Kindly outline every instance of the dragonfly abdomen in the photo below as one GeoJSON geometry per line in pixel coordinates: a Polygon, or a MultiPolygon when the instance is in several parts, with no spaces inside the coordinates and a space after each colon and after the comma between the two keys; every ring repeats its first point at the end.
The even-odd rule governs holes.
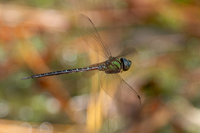
{"type": "Polygon", "coordinates": [[[80,72],[89,71],[94,70],[98,70],[98,67],[87,67],[83,68],[80,68],[72,69],[57,71],[51,72],[40,74],[35,75],[28,77],[22,78],[22,80],[25,79],[34,78],[38,78],[43,77],[56,75],[67,74],[75,73],[80,72]]]}

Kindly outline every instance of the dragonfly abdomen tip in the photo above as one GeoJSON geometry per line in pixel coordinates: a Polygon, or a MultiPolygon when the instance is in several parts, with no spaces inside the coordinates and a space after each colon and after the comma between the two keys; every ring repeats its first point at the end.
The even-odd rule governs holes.
{"type": "Polygon", "coordinates": [[[24,77],[26,78],[21,78],[21,80],[29,79],[33,77],[24,77]]]}

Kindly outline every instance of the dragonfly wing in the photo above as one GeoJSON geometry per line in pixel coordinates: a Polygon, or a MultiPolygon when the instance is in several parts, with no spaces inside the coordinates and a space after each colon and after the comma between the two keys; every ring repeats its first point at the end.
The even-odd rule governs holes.
{"type": "Polygon", "coordinates": [[[136,49],[132,47],[124,49],[117,57],[119,57],[117,58],[123,57],[128,59],[132,57],[138,53],[136,49]]]}
{"type": "Polygon", "coordinates": [[[85,78],[90,78],[98,72],[98,70],[94,70],[90,71],[82,72],[82,76],[85,78]]]}
{"type": "Polygon", "coordinates": [[[109,58],[111,56],[111,52],[110,51],[103,40],[102,39],[99,34],[92,21],[86,16],[82,14],[80,14],[78,18],[78,25],[81,29],[81,32],[84,39],[88,46],[90,46],[93,50],[101,55],[106,58],[109,58]],[[98,44],[97,44],[85,37],[86,35],[90,35],[98,44]]]}
{"type": "Polygon", "coordinates": [[[141,100],[140,97],[136,91],[127,83],[123,80],[119,74],[107,74],[103,72],[102,73],[100,79],[101,85],[105,92],[111,97],[118,102],[122,104],[132,105],[133,106],[138,106],[138,108],[141,104],[141,100]]]}

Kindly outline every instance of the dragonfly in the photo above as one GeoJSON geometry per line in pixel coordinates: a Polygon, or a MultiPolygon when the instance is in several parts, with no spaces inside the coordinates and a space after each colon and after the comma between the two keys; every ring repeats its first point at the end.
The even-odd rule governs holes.
{"type": "Polygon", "coordinates": [[[69,74],[81,72],[89,72],[99,71],[101,72],[100,77],[100,84],[105,92],[112,98],[124,104],[125,103],[129,103],[137,105],[141,105],[141,99],[138,93],[118,74],[125,71],[128,71],[131,66],[131,61],[124,57],[129,57],[136,53],[137,51],[133,48],[126,49],[119,54],[118,56],[114,57],[111,53],[105,42],[103,41],[98,32],[95,26],[91,20],[86,16],[80,13],[79,17],[78,24],[81,28],[82,34],[87,34],[93,38],[98,43],[90,43],[86,40],[84,39],[88,45],[90,47],[99,54],[103,55],[102,56],[107,58],[107,60],[103,62],[90,65],[91,66],[80,68],[70,69],[58,71],[50,72],[34,75],[28,77],[22,78],[22,80],[27,79],[32,79],[44,77],[49,76],[64,74],[69,74]]]}

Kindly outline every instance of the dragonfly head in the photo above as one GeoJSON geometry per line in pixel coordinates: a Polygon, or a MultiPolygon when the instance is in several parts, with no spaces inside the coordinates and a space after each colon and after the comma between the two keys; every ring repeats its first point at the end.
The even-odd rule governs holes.
{"type": "Polygon", "coordinates": [[[121,59],[123,66],[123,71],[127,71],[130,67],[131,65],[131,61],[126,59],[127,58],[121,58],[121,59]]]}

